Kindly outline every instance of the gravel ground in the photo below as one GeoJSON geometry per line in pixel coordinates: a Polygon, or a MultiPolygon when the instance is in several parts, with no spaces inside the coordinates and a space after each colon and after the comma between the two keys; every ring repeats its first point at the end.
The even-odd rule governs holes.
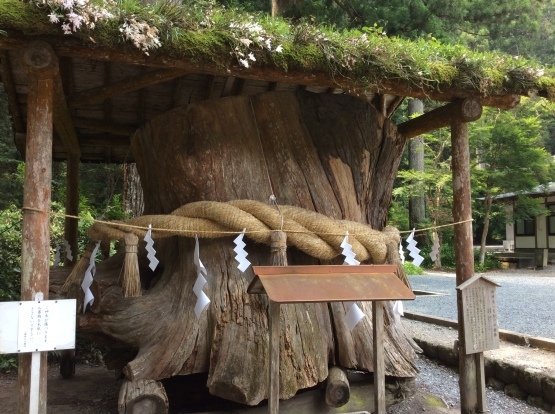
{"type": "MultiPolygon", "coordinates": [[[[551,265],[541,270],[522,269],[508,270],[500,270],[483,274],[502,286],[497,289],[497,296],[499,323],[500,328],[531,335],[555,339],[555,321],[553,317],[555,313],[555,266],[551,265]]],[[[455,283],[455,273],[439,272],[431,272],[426,274],[409,276],[413,289],[442,293],[442,296],[417,296],[416,301],[405,301],[404,306],[407,311],[421,313],[455,320],[457,319],[455,283]]]]}
{"type": "MultiPolygon", "coordinates": [[[[420,356],[417,361],[417,365],[420,371],[420,373],[416,380],[417,387],[419,391],[423,391],[440,397],[453,412],[460,412],[460,403],[458,382],[459,378],[457,373],[453,370],[447,367],[440,365],[424,356],[420,356]]],[[[547,411],[532,407],[521,401],[507,396],[503,392],[487,389],[486,393],[488,413],[493,414],[545,414],[547,411]]],[[[414,414],[413,396],[401,403],[391,407],[387,410],[388,414],[414,414]]]]}
{"type": "MultiPolygon", "coordinates": [[[[555,283],[555,266],[551,265],[541,270],[524,269],[500,270],[484,274],[502,286],[497,291],[498,312],[500,328],[541,337],[555,338],[555,303],[554,299],[555,283]]],[[[404,303],[405,310],[456,320],[457,318],[455,284],[455,273],[431,272],[424,275],[409,276],[413,289],[441,293],[441,296],[418,296],[415,301],[408,301],[404,303]]],[[[416,380],[418,390],[440,397],[454,411],[437,411],[441,412],[460,412],[460,403],[457,372],[421,355],[417,362],[420,373],[416,380]]],[[[546,411],[532,407],[521,401],[507,396],[503,392],[487,389],[487,401],[489,413],[500,414],[524,413],[529,414],[545,414],[546,411]]],[[[411,397],[402,403],[392,407],[387,411],[391,414],[414,414],[414,405],[411,397]]],[[[412,322],[411,329],[433,331],[433,325],[412,322]]],[[[443,339],[450,335],[444,334],[443,339]]]]}

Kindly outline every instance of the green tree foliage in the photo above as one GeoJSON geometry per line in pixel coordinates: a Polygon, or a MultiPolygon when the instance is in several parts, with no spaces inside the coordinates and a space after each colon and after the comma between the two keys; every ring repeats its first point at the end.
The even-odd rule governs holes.
{"type": "MultiPolygon", "coordinates": [[[[447,129],[441,129],[424,135],[424,153],[425,171],[414,171],[407,168],[399,170],[397,185],[393,192],[395,209],[399,209],[398,203],[407,199],[414,194],[419,194],[422,190],[426,196],[427,216],[431,219],[426,223],[421,223],[421,225],[441,226],[452,222],[452,183],[450,147],[450,135],[447,129]]],[[[443,240],[443,231],[439,230],[437,234],[441,245],[443,240]]],[[[441,268],[441,250],[439,258],[433,266],[441,268]]],[[[431,238],[436,236],[430,233],[431,238]]]]}
{"type": "Polygon", "coordinates": [[[472,186],[475,192],[483,195],[484,199],[482,215],[484,223],[481,241],[480,263],[484,262],[486,238],[489,230],[489,223],[492,203],[496,196],[507,193],[523,194],[539,185],[545,184],[555,179],[555,168],[552,157],[542,146],[542,124],[535,111],[535,101],[525,99],[521,105],[512,111],[501,111],[486,107],[482,119],[471,125],[469,134],[475,157],[472,175],[472,186]]]}

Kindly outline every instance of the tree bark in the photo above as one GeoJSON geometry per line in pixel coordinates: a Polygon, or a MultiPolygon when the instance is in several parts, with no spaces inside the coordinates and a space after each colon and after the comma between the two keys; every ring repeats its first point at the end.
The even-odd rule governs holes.
{"type": "Polygon", "coordinates": [[[480,248],[479,257],[479,261],[482,266],[485,261],[487,236],[489,231],[490,213],[491,215],[492,198],[491,193],[488,191],[484,200],[485,204],[485,209],[483,229],[482,231],[480,248]]]}
{"type": "MultiPolygon", "coordinates": [[[[421,228],[426,218],[426,207],[424,190],[421,184],[414,182],[413,185],[417,186],[416,194],[409,196],[409,228],[421,228]]],[[[416,172],[424,173],[425,169],[424,156],[424,140],[422,136],[416,136],[409,141],[409,168],[416,172]]],[[[408,101],[408,113],[409,117],[423,113],[423,102],[418,99],[412,99],[408,101]]],[[[426,233],[420,232],[415,234],[415,238],[420,246],[428,245],[428,237],[426,233]]]]}
{"type": "MultiPolygon", "coordinates": [[[[332,218],[354,220],[382,229],[386,223],[394,178],[406,142],[391,123],[376,112],[372,106],[343,95],[312,94],[304,91],[263,93],[252,97],[240,96],[202,102],[173,110],[151,121],[135,134],[132,144],[144,192],[145,214],[167,214],[183,204],[200,200],[225,201],[237,199],[249,199],[266,202],[273,193],[280,204],[288,204],[319,212],[332,218]]],[[[247,295],[247,287],[254,274],[249,270],[243,275],[235,266],[232,238],[200,240],[200,257],[209,273],[205,290],[212,302],[197,320],[193,310],[196,298],[192,291],[196,276],[193,260],[194,241],[190,238],[174,237],[155,241],[161,268],[155,273],[141,267],[142,286],[149,288],[141,298],[121,298],[121,288],[114,285],[118,277],[117,256],[98,266],[96,280],[100,297],[93,310],[79,319],[80,328],[115,348],[120,347],[136,350],[126,361],[123,352],[116,359],[129,380],[162,378],[209,371],[208,387],[213,394],[246,404],[256,404],[267,396],[267,382],[261,380],[261,373],[268,372],[268,344],[267,297],[247,295]]],[[[373,371],[371,307],[366,303],[359,304],[368,317],[351,332],[343,321],[346,311],[341,303],[282,306],[280,344],[280,398],[290,398],[300,389],[309,387],[326,380],[329,365],[337,363],[343,367],[373,371]]],[[[388,305],[385,309],[385,366],[387,375],[405,377],[416,376],[413,350],[388,305]]],[[[255,265],[268,265],[270,257],[268,246],[255,245],[246,239],[249,260],[255,265]]],[[[317,260],[290,247],[287,253],[289,264],[317,264],[317,260]]]]}
{"type": "Polygon", "coordinates": [[[137,168],[135,163],[129,163],[123,165],[124,177],[123,199],[122,202],[125,214],[131,218],[140,216],[143,214],[144,206],[143,192],[137,168]]]}

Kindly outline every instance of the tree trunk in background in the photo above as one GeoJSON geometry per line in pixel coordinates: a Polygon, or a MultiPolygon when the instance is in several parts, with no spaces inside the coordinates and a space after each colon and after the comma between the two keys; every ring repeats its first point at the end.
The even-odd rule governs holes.
{"type": "MultiPolygon", "coordinates": [[[[150,121],[134,135],[132,144],[143,187],[145,214],[166,214],[187,203],[200,200],[221,201],[247,199],[267,202],[270,195],[275,194],[279,203],[297,206],[324,214],[332,218],[354,220],[382,230],[386,223],[394,179],[407,140],[396,132],[396,127],[369,105],[346,95],[318,94],[299,91],[263,93],[252,97],[240,96],[207,101],[172,110],[150,121]]],[[[98,265],[96,279],[101,297],[92,310],[79,319],[80,328],[106,343],[135,350],[128,359],[124,371],[129,380],[166,378],[175,375],[209,372],[208,387],[213,394],[246,404],[256,404],[267,396],[268,349],[267,298],[263,295],[249,295],[246,288],[254,275],[250,269],[243,275],[236,267],[233,240],[235,236],[220,239],[200,239],[200,257],[208,272],[206,292],[212,302],[198,320],[193,311],[196,299],[192,289],[197,275],[193,263],[194,240],[184,236],[155,241],[161,268],[154,274],[142,268],[143,287],[152,287],[140,298],[122,298],[119,288],[108,286],[118,280],[119,270],[111,261],[98,265]]],[[[351,333],[343,321],[346,311],[342,303],[323,304],[281,305],[280,384],[281,398],[290,398],[300,389],[310,387],[326,379],[329,365],[373,371],[371,303],[359,304],[367,316],[351,333]]],[[[387,375],[406,377],[415,376],[414,353],[388,303],[385,310],[385,362],[387,375]]],[[[249,259],[253,265],[269,265],[270,252],[268,246],[253,243],[245,238],[249,259]]],[[[294,248],[288,248],[288,264],[315,264],[319,262],[294,248]]]]}
{"type": "MultiPolygon", "coordinates": [[[[426,205],[425,196],[423,188],[420,185],[417,194],[411,195],[409,199],[409,227],[419,229],[425,221],[426,217],[426,205]]],[[[413,137],[409,142],[409,168],[417,172],[425,172],[424,153],[424,140],[422,136],[413,137]]],[[[410,99],[408,102],[408,113],[409,117],[419,114],[423,114],[423,102],[419,99],[410,99]]],[[[421,247],[428,244],[429,240],[427,234],[423,232],[418,232],[414,234],[416,240],[421,247]]]]}
{"type": "Polygon", "coordinates": [[[485,204],[485,208],[483,229],[482,231],[480,248],[479,257],[479,262],[482,266],[484,264],[486,252],[486,245],[487,237],[489,230],[489,224],[490,220],[491,208],[493,200],[491,194],[491,192],[487,192],[484,202],[485,204]]]}
{"type": "Polygon", "coordinates": [[[141,184],[137,168],[135,163],[128,163],[123,165],[124,182],[123,191],[123,198],[122,202],[125,213],[130,217],[137,217],[143,215],[144,205],[143,190],[141,184]]]}

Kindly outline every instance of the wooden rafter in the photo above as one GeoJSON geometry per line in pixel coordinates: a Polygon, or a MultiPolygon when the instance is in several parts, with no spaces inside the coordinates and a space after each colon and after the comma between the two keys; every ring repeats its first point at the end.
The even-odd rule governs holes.
{"type": "Polygon", "coordinates": [[[188,71],[180,69],[159,69],[144,73],[134,77],[129,78],[77,93],[69,98],[70,106],[72,108],[82,107],[94,103],[99,102],[111,97],[142,89],[155,84],[163,82],[186,75],[188,71]]]}
{"type": "Polygon", "coordinates": [[[401,104],[405,98],[406,97],[400,96],[396,96],[393,100],[388,106],[386,113],[386,118],[390,119],[396,111],[401,104]]]}
{"type": "Polygon", "coordinates": [[[233,86],[235,79],[235,77],[228,77],[225,82],[220,97],[225,97],[230,96],[233,86]]]}
{"type": "Polygon", "coordinates": [[[79,156],[81,151],[78,143],[77,136],[70,112],[66,101],[61,78],[59,71],[54,78],[54,126],[56,131],[63,143],[68,153],[71,153],[72,155],[79,156]]]}

